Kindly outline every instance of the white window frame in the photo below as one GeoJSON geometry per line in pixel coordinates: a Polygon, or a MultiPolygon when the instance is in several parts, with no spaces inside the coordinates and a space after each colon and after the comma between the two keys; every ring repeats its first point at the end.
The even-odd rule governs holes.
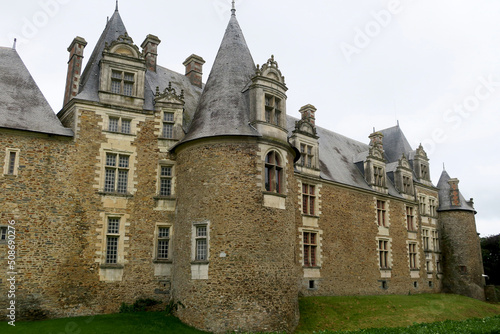
{"type": "Polygon", "coordinates": [[[102,190],[104,193],[125,195],[129,194],[131,173],[132,157],[130,153],[115,152],[111,151],[106,151],[104,155],[103,164],[103,183],[102,190]],[[120,176],[120,171],[127,171],[126,180],[125,178],[126,183],[125,192],[121,191],[119,193],[118,189],[120,176]],[[108,174],[107,170],[114,170],[113,179],[113,190],[111,191],[107,188],[108,174]],[[115,166],[108,165],[108,155],[115,155],[115,166]],[[120,156],[127,157],[128,163],[126,167],[120,165],[120,156]]]}
{"type": "Polygon", "coordinates": [[[162,115],[162,126],[161,135],[163,139],[174,139],[174,134],[175,116],[175,112],[171,111],[164,111],[162,115]],[[170,126],[171,132],[172,133],[167,133],[167,125],[170,126]],[[172,115],[172,119],[171,120],[167,120],[167,115],[172,115]]]}
{"type": "Polygon", "coordinates": [[[104,234],[103,253],[103,257],[102,264],[106,266],[120,266],[123,262],[122,243],[124,228],[123,216],[117,215],[105,215],[105,222],[103,226],[104,234]],[[115,262],[108,262],[108,240],[116,238],[116,258],[115,262]],[[118,227],[117,231],[110,231],[110,221],[111,219],[115,220],[116,218],[118,221],[118,227]]]}
{"type": "Polygon", "coordinates": [[[204,221],[200,222],[193,223],[192,228],[192,256],[191,258],[193,263],[208,263],[210,258],[210,221],[204,221]],[[201,259],[198,258],[199,255],[198,250],[199,243],[197,242],[202,240],[205,240],[205,250],[206,254],[205,258],[201,259]],[[205,228],[205,235],[199,235],[198,232],[203,228],[205,228]]]}
{"type": "Polygon", "coordinates": [[[275,125],[283,128],[283,112],[282,108],[283,104],[283,99],[280,98],[272,94],[266,93],[264,97],[264,121],[269,124],[275,125]]]}
{"type": "Polygon", "coordinates": [[[171,225],[159,224],[156,226],[155,235],[154,260],[160,262],[170,262],[172,259],[172,248],[171,246],[172,242],[173,230],[171,225]],[[160,241],[167,241],[167,257],[159,257],[160,245],[160,241]],[[168,229],[168,236],[162,236],[160,233],[160,229],[168,229]]]}
{"type": "Polygon", "coordinates": [[[136,95],[136,89],[137,73],[131,71],[127,71],[120,69],[111,68],[109,88],[109,93],[115,94],[132,97],[136,95]],[[125,94],[125,84],[131,84],[132,86],[130,94],[125,94]],[[119,88],[119,92],[114,91],[113,84],[115,82],[119,82],[120,87],[119,88]],[[126,75],[132,75],[134,80],[127,80],[126,75]],[[120,73],[120,78],[114,75],[115,73],[120,73]]]}
{"type": "Polygon", "coordinates": [[[391,252],[391,239],[379,238],[377,240],[378,265],[380,270],[390,270],[392,265],[391,252]],[[383,245],[386,247],[381,248],[381,245],[383,245]]]}
{"type": "Polygon", "coordinates": [[[108,124],[107,131],[109,132],[123,134],[132,134],[132,119],[125,117],[110,115],[108,118],[108,124]],[[118,120],[117,125],[117,129],[115,130],[111,129],[111,127],[112,119],[116,119],[118,120]],[[127,132],[123,131],[124,129],[124,122],[129,122],[128,130],[130,130],[127,132]]]}
{"type": "Polygon", "coordinates": [[[173,165],[169,164],[161,164],[159,165],[158,178],[158,182],[157,193],[159,197],[170,197],[174,195],[174,177],[175,169],[173,165]],[[166,180],[164,179],[169,179],[170,181],[170,193],[168,194],[162,194],[162,180],[166,180]],[[164,175],[162,174],[163,168],[170,168],[170,175],[164,175]]]}

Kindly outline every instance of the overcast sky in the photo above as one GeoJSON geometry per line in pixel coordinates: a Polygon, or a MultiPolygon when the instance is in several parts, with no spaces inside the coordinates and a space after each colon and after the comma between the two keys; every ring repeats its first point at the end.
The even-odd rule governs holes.
{"type": "MultiPolygon", "coordinates": [[[[432,180],[437,185],[444,163],[450,176],[460,179],[460,190],[466,199],[474,197],[478,231],[484,236],[500,233],[500,219],[498,197],[500,186],[500,32],[500,2],[496,0],[387,0],[358,0],[354,1],[326,0],[238,0],[236,4],[238,19],[255,62],[262,65],[273,53],[285,77],[288,88],[287,113],[298,118],[301,105],[310,104],[316,105],[318,125],[366,143],[374,127],[379,130],[399,124],[414,149],[422,142],[430,157],[432,180]]],[[[88,43],[85,54],[87,60],[105,26],[107,16],[111,16],[115,8],[115,0],[39,0],[11,1],[1,0],[0,21],[0,46],[12,46],[14,37],[18,38],[17,50],[54,110],[58,112],[62,106],[68,58],[67,48],[75,36],[84,37],[88,43]]],[[[148,34],[157,35],[162,41],[159,47],[159,65],[184,73],[183,61],[194,52],[207,60],[204,69],[204,82],[208,75],[230,17],[231,0],[146,0],[140,1],[120,0],[119,11],[129,34],[139,47],[148,34]]]]}

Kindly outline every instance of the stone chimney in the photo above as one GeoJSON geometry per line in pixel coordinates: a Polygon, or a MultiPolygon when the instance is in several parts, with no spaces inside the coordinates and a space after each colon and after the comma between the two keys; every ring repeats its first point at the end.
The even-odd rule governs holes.
{"type": "Polygon", "coordinates": [[[313,105],[309,104],[304,106],[299,110],[299,111],[301,115],[301,119],[310,123],[313,125],[315,125],[315,113],[317,110],[313,105]]]}
{"type": "Polygon", "coordinates": [[[201,88],[202,86],[202,69],[205,62],[203,58],[194,54],[187,58],[183,64],[186,68],[186,76],[190,79],[191,84],[201,88]]]}
{"type": "Polygon", "coordinates": [[[141,45],[141,48],[143,48],[143,54],[145,58],[146,62],[146,66],[149,71],[156,72],[157,68],[157,48],[161,41],[158,37],[153,35],[149,34],[141,45]]]}
{"type": "Polygon", "coordinates": [[[87,43],[82,37],[76,37],[71,44],[67,49],[70,54],[68,63],[68,67],[66,85],[63,106],[67,104],[71,99],[77,95],[79,89],[80,77],[82,69],[82,65],[83,55],[84,49],[87,43]]]}

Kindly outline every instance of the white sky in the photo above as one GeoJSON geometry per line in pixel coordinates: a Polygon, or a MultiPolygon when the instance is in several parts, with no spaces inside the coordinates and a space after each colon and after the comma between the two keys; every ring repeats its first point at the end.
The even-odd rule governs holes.
{"type": "MultiPolygon", "coordinates": [[[[414,149],[422,142],[430,156],[432,180],[436,185],[445,162],[449,175],[460,179],[460,190],[466,199],[474,197],[478,231],[484,236],[500,233],[500,215],[495,197],[500,193],[500,140],[498,134],[500,126],[500,2],[496,0],[385,0],[309,0],[238,0],[236,4],[238,19],[255,62],[262,65],[273,53],[285,77],[288,88],[287,113],[296,117],[301,106],[311,103],[317,107],[317,124],[321,126],[366,143],[373,127],[379,130],[396,125],[397,120],[414,149]]],[[[12,46],[14,36],[18,38],[17,50],[54,110],[59,111],[62,105],[68,58],[67,48],[75,36],[84,37],[88,43],[85,54],[87,60],[106,24],[106,17],[114,14],[115,0],[27,0],[15,2],[0,0],[0,46],[12,46]]],[[[194,52],[207,60],[204,69],[205,82],[218,49],[230,16],[230,0],[135,1],[121,0],[119,4],[120,13],[129,34],[139,47],[147,34],[157,35],[162,41],[159,47],[159,65],[184,73],[183,61],[194,52]]]]}

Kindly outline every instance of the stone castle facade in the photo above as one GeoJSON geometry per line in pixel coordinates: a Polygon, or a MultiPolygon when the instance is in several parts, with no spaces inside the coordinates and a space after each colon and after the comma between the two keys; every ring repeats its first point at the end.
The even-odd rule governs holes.
{"type": "Polygon", "coordinates": [[[315,125],[315,106],[302,106],[300,120],[286,115],[286,82],[273,56],[261,66],[255,65],[233,11],[206,85],[202,79],[204,59],[194,54],[185,60],[186,74],[179,74],[157,64],[159,38],[149,34],[139,48],[128,35],[117,9],[109,20],[83,70],[85,40],[78,36],[71,44],[63,109],[55,116],[14,49],[0,47],[0,159],[4,167],[0,180],[0,268],[2,309],[7,295],[9,221],[15,220],[17,303],[24,315],[36,311],[58,317],[117,312],[121,302],[131,303],[140,297],[179,301],[186,307],[178,310],[179,319],[200,329],[221,332],[239,329],[250,331],[292,331],[299,319],[298,296],[403,294],[453,292],[484,300],[481,256],[472,200],[467,202],[459,191],[458,182],[444,171],[436,187],[430,180],[428,156],[422,147],[412,149],[399,126],[370,134],[367,145],[315,125]]]}

